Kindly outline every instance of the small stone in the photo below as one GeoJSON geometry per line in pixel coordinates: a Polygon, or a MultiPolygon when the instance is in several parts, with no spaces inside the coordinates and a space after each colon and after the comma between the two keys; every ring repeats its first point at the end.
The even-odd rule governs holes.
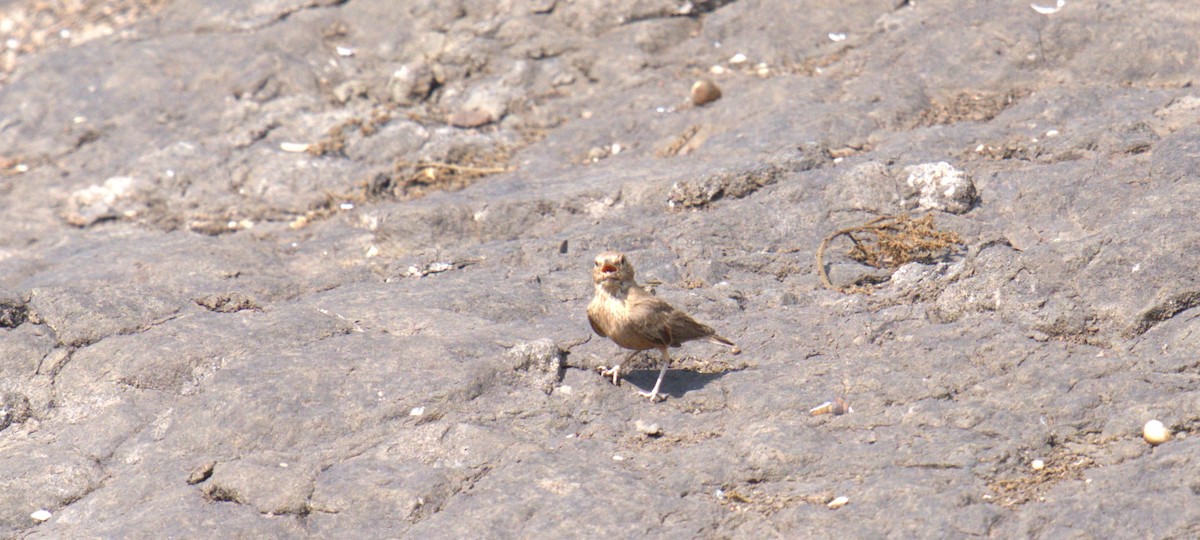
{"type": "Polygon", "coordinates": [[[350,80],[339,85],[333,89],[333,95],[337,102],[344,104],[355,98],[368,95],[368,88],[366,83],[360,80],[350,80]]]}
{"type": "Polygon", "coordinates": [[[702,106],[722,98],[722,93],[716,83],[709,79],[701,79],[693,84],[691,88],[691,97],[692,103],[696,106],[702,106]]]}
{"type": "Polygon", "coordinates": [[[66,222],[74,226],[81,227],[89,226],[99,221],[117,218],[123,213],[119,210],[120,202],[132,195],[134,188],[134,179],[130,177],[119,176],[107,179],[103,185],[95,185],[73,192],[68,198],[63,217],[66,222]]]}
{"type": "Polygon", "coordinates": [[[306,143],[284,142],[280,144],[280,149],[285,152],[296,153],[303,153],[309,150],[310,145],[306,143]]]}
{"type": "Polygon", "coordinates": [[[52,516],[51,512],[44,509],[39,509],[31,514],[31,518],[35,521],[40,523],[49,520],[52,516]]]}
{"type": "Polygon", "coordinates": [[[906,198],[905,206],[909,208],[919,207],[924,210],[937,210],[957,214],[961,214],[970,210],[976,200],[976,191],[972,180],[968,175],[945,162],[938,162],[912,166],[905,169],[908,173],[907,186],[910,192],[906,198]]]}
{"type": "Polygon", "coordinates": [[[462,128],[473,128],[485,125],[494,121],[493,117],[488,112],[477,109],[461,111],[450,114],[447,118],[447,123],[452,126],[462,128]]]}
{"type": "Polygon", "coordinates": [[[216,463],[215,461],[208,461],[193,469],[187,478],[186,481],[188,485],[194,485],[208,480],[211,476],[215,467],[216,463]]]}
{"type": "Polygon", "coordinates": [[[392,74],[391,78],[388,82],[388,92],[393,100],[401,105],[411,105],[426,100],[431,93],[436,83],[435,71],[425,62],[415,62],[402,66],[392,74]]]}
{"type": "Polygon", "coordinates": [[[1036,471],[1040,471],[1045,468],[1045,464],[1043,460],[1039,459],[1035,459],[1030,464],[1032,469],[1036,471]]]}
{"type": "Polygon", "coordinates": [[[827,507],[831,509],[837,509],[843,507],[849,503],[849,498],[845,496],[840,496],[827,503],[827,507]]]}
{"type": "Polygon", "coordinates": [[[637,431],[649,437],[656,437],[662,435],[662,430],[658,423],[650,423],[640,419],[635,421],[635,425],[637,431]]]}
{"type": "Polygon", "coordinates": [[[1172,435],[1168,428],[1166,428],[1162,422],[1157,420],[1150,420],[1145,425],[1143,429],[1143,438],[1151,445],[1156,446],[1171,440],[1172,435]]]}

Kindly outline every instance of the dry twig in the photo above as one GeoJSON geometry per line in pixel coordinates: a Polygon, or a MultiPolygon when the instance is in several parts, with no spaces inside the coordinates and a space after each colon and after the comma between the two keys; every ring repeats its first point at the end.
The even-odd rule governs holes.
{"type": "Polygon", "coordinates": [[[911,261],[927,260],[957,245],[961,245],[961,240],[957,233],[939,230],[934,226],[932,213],[919,218],[914,219],[907,215],[890,215],[877,217],[861,225],[836,230],[823,239],[816,253],[817,271],[823,286],[829,289],[844,293],[865,292],[865,288],[859,286],[837,287],[832,284],[825,267],[824,253],[834,239],[844,235],[855,244],[847,255],[857,261],[878,268],[895,269],[911,261]],[[867,234],[873,237],[871,241],[861,241],[854,234],[867,234]]]}

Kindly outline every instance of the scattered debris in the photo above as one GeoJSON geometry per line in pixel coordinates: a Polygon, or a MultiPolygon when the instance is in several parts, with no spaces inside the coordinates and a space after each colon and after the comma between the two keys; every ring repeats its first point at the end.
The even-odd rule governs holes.
{"type": "Polygon", "coordinates": [[[996,496],[995,503],[1007,508],[1019,506],[1032,501],[1041,500],[1047,492],[1060,482],[1067,480],[1082,480],[1084,471],[1096,465],[1093,458],[1073,451],[1063,444],[1051,451],[1052,455],[1042,458],[1043,469],[1032,472],[1028,469],[1015,469],[1003,477],[990,481],[987,486],[996,496]]]}
{"type": "Polygon", "coordinates": [[[208,461],[201,464],[192,470],[187,477],[186,482],[189,485],[195,485],[208,480],[211,476],[215,467],[216,463],[215,461],[208,461]]]}
{"type": "Polygon", "coordinates": [[[850,501],[848,497],[844,496],[839,496],[830,501],[826,506],[831,509],[838,509],[847,505],[850,501]]]}
{"type": "Polygon", "coordinates": [[[86,227],[102,221],[124,217],[132,217],[134,210],[122,210],[120,203],[133,194],[135,180],[127,175],[108,178],[103,185],[94,185],[75,191],[69,196],[62,217],[68,224],[79,227],[86,227]]]}
{"type": "Polygon", "coordinates": [[[420,278],[432,274],[442,273],[450,270],[459,269],[475,262],[476,261],[463,261],[461,262],[432,262],[421,267],[414,265],[408,267],[401,275],[403,277],[415,277],[420,278]]]}
{"type": "Polygon", "coordinates": [[[810,416],[816,416],[826,414],[841,415],[854,412],[852,408],[842,397],[838,397],[831,401],[827,401],[809,410],[810,416]]]}
{"type": "Polygon", "coordinates": [[[246,310],[250,310],[263,311],[253,298],[243,293],[237,292],[227,292],[225,293],[215,293],[202,296],[194,299],[194,303],[210,311],[222,313],[231,313],[246,310]]]}
{"type": "Polygon", "coordinates": [[[817,271],[823,285],[829,289],[844,293],[865,292],[870,290],[860,286],[836,287],[830,281],[825,267],[824,254],[831,242],[839,236],[846,236],[855,244],[847,256],[861,263],[878,268],[895,269],[911,261],[928,261],[944,255],[962,245],[962,240],[957,233],[938,230],[934,224],[932,214],[928,214],[915,220],[907,215],[892,215],[877,217],[862,225],[840,229],[827,236],[821,243],[816,253],[817,271]],[[874,235],[873,242],[860,241],[855,235],[862,233],[874,235]]]}
{"type": "Polygon", "coordinates": [[[672,137],[663,144],[656,152],[656,156],[662,158],[673,157],[677,155],[687,155],[700,146],[706,138],[706,135],[700,134],[701,128],[699,125],[691,125],[678,135],[672,137]]]}
{"type": "Polygon", "coordinates": [[[502,165],[508,158],[507,152],[501,149],[492,153],[482,154],[470,153],[454,162],[428,161],[411,162],[398,160],[393,166],[393,174],[382,176],[366,188],[369,195],[387,193],[405,199],[417,198],[430,191],[439,190],[453,191],[464,188],[472,183],[475,179],[490,175],[508,172],[514,169],[502,165]]]}
{"type": "Polygon", "coordinates": [[[664,433],[658,423],[651,423],[638,419],[635,423],[635,427],[637,431],[648,437],[659,437],[664,433]]]}

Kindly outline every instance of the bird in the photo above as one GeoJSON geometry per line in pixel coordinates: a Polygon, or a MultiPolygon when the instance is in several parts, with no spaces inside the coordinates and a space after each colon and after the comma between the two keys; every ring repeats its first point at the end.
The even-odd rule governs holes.
{"type": "Polygon", "coordinates": [[[587,309],[588,319],[594,332],[602,337],[607,337],[620,347],[631,351],[623,360],[612,367],[600,366],[601,375],[612,377],[613,384],[619,385],[621,363],[628,363],[638,352],[655,349],[661,353],[661,368],[653,390],[638,393],[654,402],[659,401],[661,384],[670,363],[668,347],[679,347],[685,342],[702,339],[729,346],[734,354],[741,352],[732,341],[717,334],[711,327],[701,323],[636,284],[634,267],[623,253],[608,251],[596,256],[592,276],[596,292],[587,309]]]}

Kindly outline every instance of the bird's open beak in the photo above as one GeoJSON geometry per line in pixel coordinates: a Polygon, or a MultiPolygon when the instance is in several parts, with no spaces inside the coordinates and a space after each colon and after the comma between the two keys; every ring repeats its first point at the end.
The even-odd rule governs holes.
{"type": "Polygon", "coordinates": [[[617,269],[615,266],[606,264],[601,268],[601,272],[605,274],[609,274],[616,273],[617,269]]]}

